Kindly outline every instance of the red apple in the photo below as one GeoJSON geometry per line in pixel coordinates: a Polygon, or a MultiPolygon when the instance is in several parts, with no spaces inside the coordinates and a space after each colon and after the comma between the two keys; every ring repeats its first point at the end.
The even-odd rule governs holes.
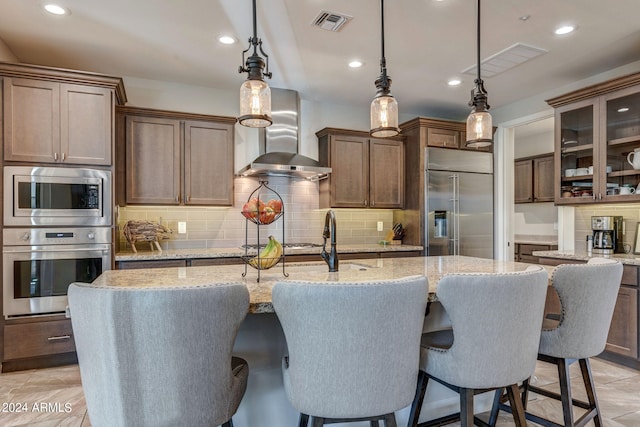
{"type": "Polygon", "coordinates": [[[249,219],[254,220],[258,218],[259,214],[264,208],[264,203],[257,198],[253,198],[243,205],[242,213],[245,217],[249,219]]]}
{"type": "Polygon", "coordinates": [[[282,210],[282,201],[278,199],[272,199],[267,202],[267,206],[268,206],[276,213],[280,213],[282,210]]]}

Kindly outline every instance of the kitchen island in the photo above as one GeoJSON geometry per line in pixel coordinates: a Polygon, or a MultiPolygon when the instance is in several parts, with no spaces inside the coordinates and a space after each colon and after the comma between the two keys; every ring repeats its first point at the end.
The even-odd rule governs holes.
{"type": "MultiPolygon", "coordinates": [[[[355,281],[364,282],[398,278],[415,275],[425,275],[429,282],[429,297],[433,302],[437,297],[437,284],[441,277],[450,273],[486,272],[511,272],[525,270],[530,264],[457,256],[442,256],[352,260],[339,262],[339,272],[329,273],[327,265],[323,262],[285,264],[285,271],[290,277],[284,277],[281,265],[261,272],[261,281],[257,282],[257,271],[249,267],[246,277],[242,277],[244,265],[229,265],[198,267],[156,268],[150,269],[106,271],[92,283],[96,286],[119,287],[165,287],[188,286],[235,281],[245,283],[250,293],[250,310],[238,333],[233,352],[248,361],[250,368],[248,388],[233,422],[239,426],[296,426],[298,414],[288,401],[284,391],[281,368],[282,358],[286,353],[286,343],[284,335],[271,303],[271,289],[276,282],[282,280],[329,281],[337,283],[355,281]]],[[[457,411],[459,399],[457,394],[434,382],[428,389],[422,413],[424,419],[434,418],[457,411]]],[[[485,410],[490,407],[492,398],[490,394],[476,396],[476,409],[485,410]]],[[[398,425],[406,425],[410,411],[408,407],[396,413],[398,425]]],[[[369,427],[369,422],[335,425],[347,427],[369,427]]]]}

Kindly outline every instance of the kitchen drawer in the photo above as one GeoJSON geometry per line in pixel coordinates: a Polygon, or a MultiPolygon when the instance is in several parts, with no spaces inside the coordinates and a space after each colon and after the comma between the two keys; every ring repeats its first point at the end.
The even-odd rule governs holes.
{"type": "Polygon", "coordinates": [[[631,286],[638,287],[638,267],[624,265],[623,269],[623,273],[621,281],[621,284],[631,286]]]}
{"type": "Polygon", "coordinates": [[[187,267],[187,259],[174,259],[172,260],[159,260],[137,261],[122,261],[116,262],[116,269],[133,269],[154,268],[177,267],[187,267]]]}
{"type": "Polygon", "coordinates": [[[75,352],[75,345],[72,328],[70,320],[58,320],[56,321],[39,322],[10,325],[4,325],[4,360],[8,360],[64,353],[75,352]]]}
{"type": "Polygon", "coordinates": [[[221,257],[217,258],[198,258],[190,259],[189,266],[195,267],[198,266],[205,266],[228,265],[232,265],[243,264],[242,258],[238,257],[221,257]]]}
{"type": "Polygon", "coordinates": [[[536,264],[540,263],[539,262],[539,257],[525,254],[520,254],[518,260],[520,262],[536,264]]]}
{"type": "Polygon", "coordinates": [[[531,256],[533,251],[546,251],[550,250],[550,245],[545,245],[525,244],[519,244],[519,254],[522,255],[529,255],[531,256]]]}
{"type": "Polygon", "coordinates": [[[557,266],[563,264],[584,264],[585,262],[580,260],[562,259],[552,258],[548,258],[540,257],[538,262],[542,265],[557,266]]]}

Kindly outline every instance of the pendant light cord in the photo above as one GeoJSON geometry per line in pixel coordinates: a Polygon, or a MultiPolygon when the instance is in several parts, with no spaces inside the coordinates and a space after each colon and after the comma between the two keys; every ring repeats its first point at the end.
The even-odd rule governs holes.
{"type": "Polygon", "coordinates": [[[477,79],[477,83],[481,81],[481,55],[480,51],[481,45],[480,39],[481,35],[480,24],[481,26],[480,10],[481,6],[480,5],[481,0],[477,0],[477,79]]]}
{"type": "Polygon", "coordinates": [[[253,0],[252,5],[253,3],[253,39],[252,43],[254,48],[254,54],[257,54],[257,47],[258,43],[257,34],[257,19],[256,4],[256,0],[253,0]]]}
{"type": "Polygon", "coordinates": [[[381,64],[380,62],[381,68],[381,72],[386,70],[385,48],[384,37],[384,0],[380,0],[381,23],[381,64]]]}

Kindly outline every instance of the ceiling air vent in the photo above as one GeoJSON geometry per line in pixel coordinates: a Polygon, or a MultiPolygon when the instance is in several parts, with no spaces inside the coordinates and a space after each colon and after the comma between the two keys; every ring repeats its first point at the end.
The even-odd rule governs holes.
{"type": "Polygon", "coordinates": [[[336,32],[340,30],[347,22],[353,18],[352,16],[325,11],[323,9],[316,17],[312,22],[312,25],[316,26],[329,31],[336,32]]]}
{"type": "MultiPolygon", "coordinates": [[[[521,43],[517,43],[481,61],[481,73],[483,77],[491,77],[508,70],[518,65],[534,58],[548,52],[547,50],[527,45],[521,43]]],[[[477,69],[476,63],[462,72],[465,74],[476,75],[477,69]]]]}

